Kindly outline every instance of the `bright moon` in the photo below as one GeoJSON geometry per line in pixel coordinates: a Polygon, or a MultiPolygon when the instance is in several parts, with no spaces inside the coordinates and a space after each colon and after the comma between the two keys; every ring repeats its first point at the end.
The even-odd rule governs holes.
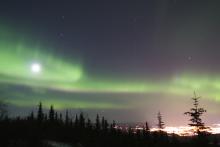
{"type": "Polygon", "coordinates": [[[31,70],[33,73],[37,73],[41,72],[41,65],[38,63],[33,63],[31,66],[31,70]]]}

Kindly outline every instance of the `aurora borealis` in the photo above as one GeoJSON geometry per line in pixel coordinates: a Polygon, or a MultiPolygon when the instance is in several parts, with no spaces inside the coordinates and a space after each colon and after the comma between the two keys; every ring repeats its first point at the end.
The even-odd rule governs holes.
{"type": "Polygon", "coordinates": [[[188,119],[181,114],[190,108],[190,99],[194,91],[202,96],[201,103],[208,111],[206,123],[219,123],[220,119],[215,118],[220,114],[220,67],[219,35],[218,27],[220,21],[217,15],[219,11],[214,2],[207,5],[207,1],[197,3],[188,1],[160,0],[154,1],[138,2],[135,6],[131,1],[126,3],[118,2],[64,2],[52,1],[54,3],[26,1],[22,2],[22,9],[18,5],[5,2],[0,8],[0,88],[1,98],[9,104],[9,109],[11,114],[27,112],[41,101],[47,109],[52,103],[55,108],[61,111],[66,109],[81,110],[89,114],[103,113],[111,119],[116,119],[120,121],[144,121],[148,119],[152,120],[151,124],[153,125],[154,117],[159,110],[163,112],[167,124],[180,124],[188,119]],[[37,74],[32,71],[32,65],[37,63],[41,69],[37,74]],[[179,116],[179,120],[174,119],[179,116]]]}

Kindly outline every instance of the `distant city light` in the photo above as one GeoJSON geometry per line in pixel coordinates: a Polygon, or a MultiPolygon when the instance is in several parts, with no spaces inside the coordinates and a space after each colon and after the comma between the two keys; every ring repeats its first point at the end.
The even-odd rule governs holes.
{"type": "MultiPolygon", "coordinates": [[[[161,131],[167,132],[169,134],[176,134],[180,136],[191,136],[195,135],[194,132],[195,132],[195,128],[194,127],[184,126],[181,126],[177,127],[166,127],[161,131]]],[[[143,130],[146,128],[136,125],[138,126],[128,127],[127,125],[125,126],[121,126],[119,125],[114,128],[117,129],[127,131],[130,129],[135,133],[138,131],[136,130],[143,130]]],[[[202,130],[208,132],[210,132],[208,133],[215,134],[220,134],[220,125],[218,124],[214,124],[216,125],[208,126],[207,125],[207,129],[202,130]]],[[[152,132],[161,130],[160,129],[156,127],[154,127],[150,128],[151,133],[152,132]]]]}

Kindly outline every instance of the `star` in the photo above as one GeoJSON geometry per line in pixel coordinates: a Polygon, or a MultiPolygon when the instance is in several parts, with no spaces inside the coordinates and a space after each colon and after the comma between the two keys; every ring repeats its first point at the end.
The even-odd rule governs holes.
{"type": "Polygon", "coordinates": [[[64,37],[64,33],[60,32],[62,33],[59,33],[59,37],[63,38],[64,37]]]}
{"type": "Polygon", "coordinates": [[[190,56],[188,56],[188,60],[191,61],[192,59],[192,57],[190,56]]]}

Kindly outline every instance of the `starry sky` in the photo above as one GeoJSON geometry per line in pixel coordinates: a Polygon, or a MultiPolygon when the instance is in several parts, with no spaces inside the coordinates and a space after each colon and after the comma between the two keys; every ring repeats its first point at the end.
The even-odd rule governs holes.
{"type": "Polygon", "coordinates": [[[186,125],[189,119],[182,114],[192,108],[191,98],[195,90],[201,96],[200,103],[207,111],[203,118],[206,124],[220,123],[220,76],[220,40],[220,16],[219,2],[207,0],[142,0],[138,1],[132,0],[99,0],[85,0],[79,1],[71,0],[47,0],[42,1],[22,0],[1,2],[0,7],[0,89],[1,99],[7,102],[9,115],[27,115],[31,110],[36,108],[40,100],[46,110],[52,104],[58,110],[63,111],[67,109],[71,109],[72,114],[82,111],[90,116],[94,116],[98,113],[105,116],[110,120],[114,119],[120,122],[139,122],[148,121],[152,126],[157,123],[156,117],[158,110],[162,113],[165,124],[170,125],[186,125]],[[37,65],[41,69],[33,69],[33,65],[37,65]]]}

